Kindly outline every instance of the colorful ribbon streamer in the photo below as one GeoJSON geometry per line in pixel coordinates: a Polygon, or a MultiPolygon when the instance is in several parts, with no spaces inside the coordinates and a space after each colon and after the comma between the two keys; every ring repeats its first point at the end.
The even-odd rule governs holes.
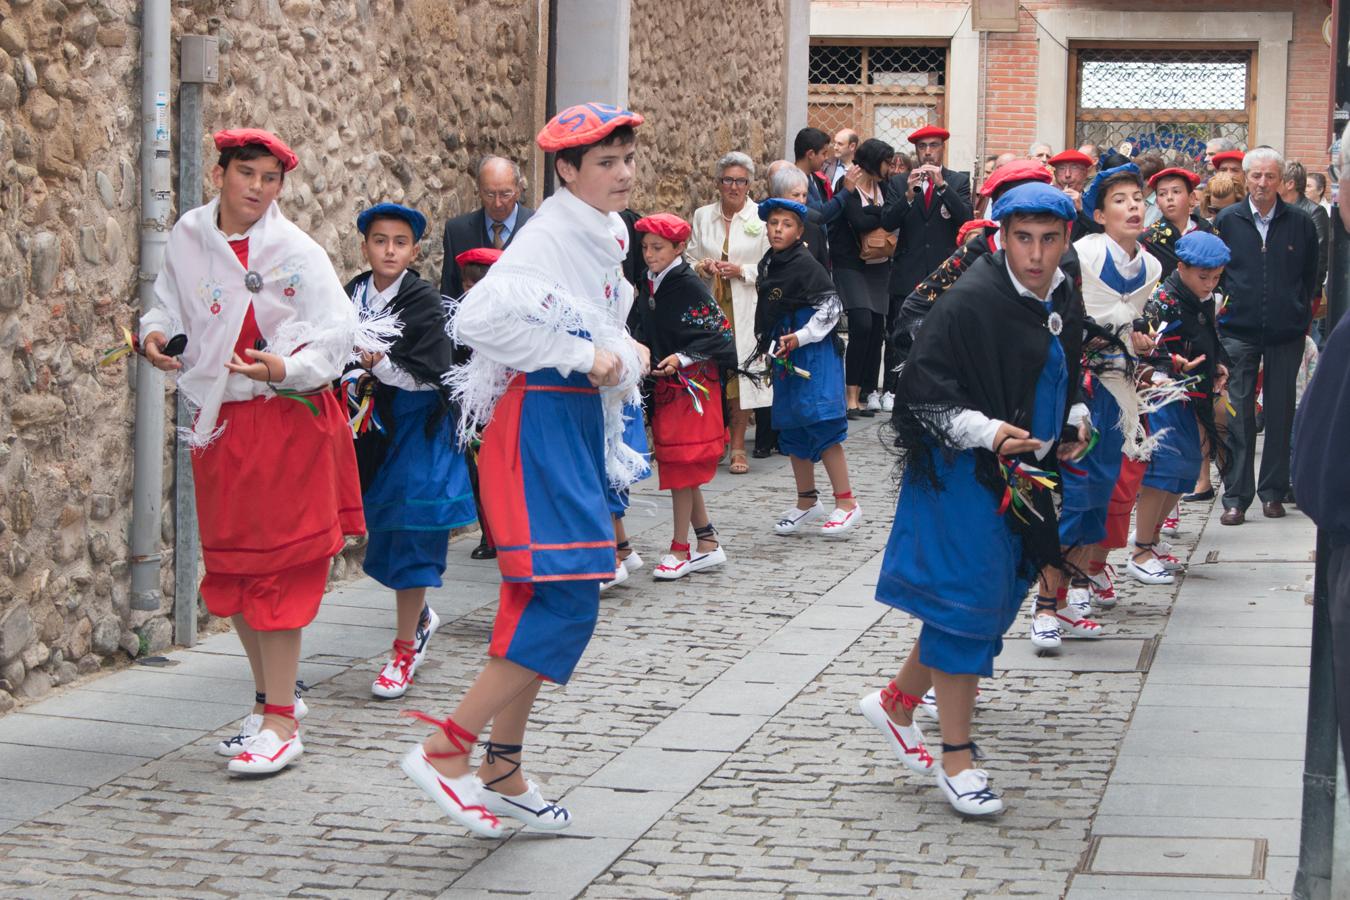
{"type": "Polygon", "coordinates": [[[1054,473],[1024,463],[1019,460],[999,457],[1000,471],[1007,485],[999,510],[1000,516],[1010,510],[1022,521],[1030,524],[1024,513],[1029,513],[1039,520],[1044,522],[1044,516],[1036,510],[1030,498],[1030,493],[1039,490],[1053,490],[1056,485],[1056,477],[1054,473]]]}
{"type": "Polygon", "coordinates": [[[121,330],[125,339],[123,343],[104,352],[99,361],[99,366],[106,366],[130,354],[140,352],[139,341],[124,325],[121,330]]]}
{"type": "Polygon", "coordinates": [[[710,391],[707,387],[696,380],[688,377],[678,369],[675,374],[681,384],[689,395],[695,412],[700,415],[704,415],[704,409],[699,393],[701,392],[704,398],[710,397],[710,391]]]}

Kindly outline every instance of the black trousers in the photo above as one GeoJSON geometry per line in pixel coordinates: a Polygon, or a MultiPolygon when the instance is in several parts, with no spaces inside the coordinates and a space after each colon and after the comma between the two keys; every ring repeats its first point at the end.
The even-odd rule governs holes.
{"type": "Polygon", "coordinates": [[[900,363],[899,353],[894,343],[890,338],[899,317],[904,298],[894,295],[890,295],[883,339],[884,348],[883,353],[884,367],[882,381],[882,392],[895,394],[899,374],[896,370],[900,363]]]}
{"type": "Polygon", "coordinates": [[[1350,773],[1350,544],[1331,539],[1326,542],[1329,548],[1326,570],[1329,605],[1328,609],[1331,622],[1334,684],[1341,744],[1346,770],[1350,773]]]}
{"type": "Polygon", "coordinates": [[[771,452],[777,449],[778,441],[778,434],[772,423],[771,407],[761,407],[754,410],[755,431],[754,450],[771,452]]]}
{"type": "Polygon", "coordinates": [[[1251,344],[1231,337],[1223,337],[1223,345],[1232,361],[1228,386],[1229,398],[1237,416],[1230,418],[1227,434],[1229,462],[1223,474],[1224,489],[1222,501],[1224,507],[1246,511],[1257,495],[1264,502],[1284,501],[1290,487],[1290,460],[1292,431],[1296,402],[1296,381],[1305,346],[1304,338],[1276,345],[1251,344]],[[1255,406],[1258,374],[1262,374],[1263,413],[1265,421],[1263,454],[1258,479],[1255,466],[1256,437],[1255,406]]]}
{"type": "Polygon", "coordinates": [[[882,348],[885,341],[885,317],[867,308],[848,309],[848,341],[845,358],[846,384],[860,386],[860,398],[864,401],[869,394],[877,390],[879,373],[882,360],[882,348]]]}

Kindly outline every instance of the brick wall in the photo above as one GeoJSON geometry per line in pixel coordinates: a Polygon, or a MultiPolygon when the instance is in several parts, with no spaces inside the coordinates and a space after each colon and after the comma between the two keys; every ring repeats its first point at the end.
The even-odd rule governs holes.
{"type": "MultiPolygon", "coordinates": [[[[1037,84],[1038,30],[1033,16],[1047,10],[1137,10],[1141,16],[1154,11],[1177,12],[1175,0],[1130,0],[1126,3],[1110,3],[1099,0],[1024,0],[1019,9],[1019,32],[986,34],[987,70],[984,83],[983,152],[994,154],[1006,151],[1026,153],[1036,134],[1036,97],[1039,90],[1067,90],[1063,85],[1047,86],[1037,84]]],[[[1289,76],[1287,97],[1258,98],[1259,103],[1279,103],[1286,109],[1285,155],[1309,163],[1311,168],[1323,169],[1326,161],[1330,50],[1321,37],[1321,26],[1330,9],[1326,3],[1309,0],[1230,0],[1220,3],[1199,1],[1188,5],[1202,15],[1222,16],[1226,12],[1263,12],[1294,11],[1293,40],[1289,46],[1289,76]]],[[[918,3],[893,0],[813,0],[813,10],[827,7],[856,10],[859,16],[881,7],[904,9],[964,9],[969,3],[940,0],[918,3]]],[[[1175,39],[1186,40],[1183,33],[1175,39]]]]}

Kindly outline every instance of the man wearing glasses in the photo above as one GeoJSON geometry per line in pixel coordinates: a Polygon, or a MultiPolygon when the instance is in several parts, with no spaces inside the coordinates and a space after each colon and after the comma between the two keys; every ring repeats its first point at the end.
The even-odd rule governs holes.
{"type": "Polygon", "coordinates": [[[454,260],[457,255],[471,249],[480,248],[504,249],[533,213],[532,209],[520,204],[522,177],[517,164],[503,157],[487,156],[480,161],[477,168],[477,189],[481,204],[480,208],[451,219],[446,223],[443,240],[444,258],[441,280],[441,293],[451,297],[459,297],[463,292],[461,274],[454,260]]]}

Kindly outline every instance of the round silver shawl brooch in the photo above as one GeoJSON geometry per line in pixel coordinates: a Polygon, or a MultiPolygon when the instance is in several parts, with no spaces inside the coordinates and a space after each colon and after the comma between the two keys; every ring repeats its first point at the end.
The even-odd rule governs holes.
{"type": "Polygon", "coordinates": [[[1055,336],[1059,336],[1063,330],[1063,320],[1061,315],[1057,312],[1051,312],[1048,317],[1046,326],[1050,333],[1055,336]]]}
{"type": "Polygon", "coordinates": [[[251,270],[245,273],[244,284],[247,290],[252,293],[259,293],[263,287],[263,277],[257,272],[251,270]]]}

